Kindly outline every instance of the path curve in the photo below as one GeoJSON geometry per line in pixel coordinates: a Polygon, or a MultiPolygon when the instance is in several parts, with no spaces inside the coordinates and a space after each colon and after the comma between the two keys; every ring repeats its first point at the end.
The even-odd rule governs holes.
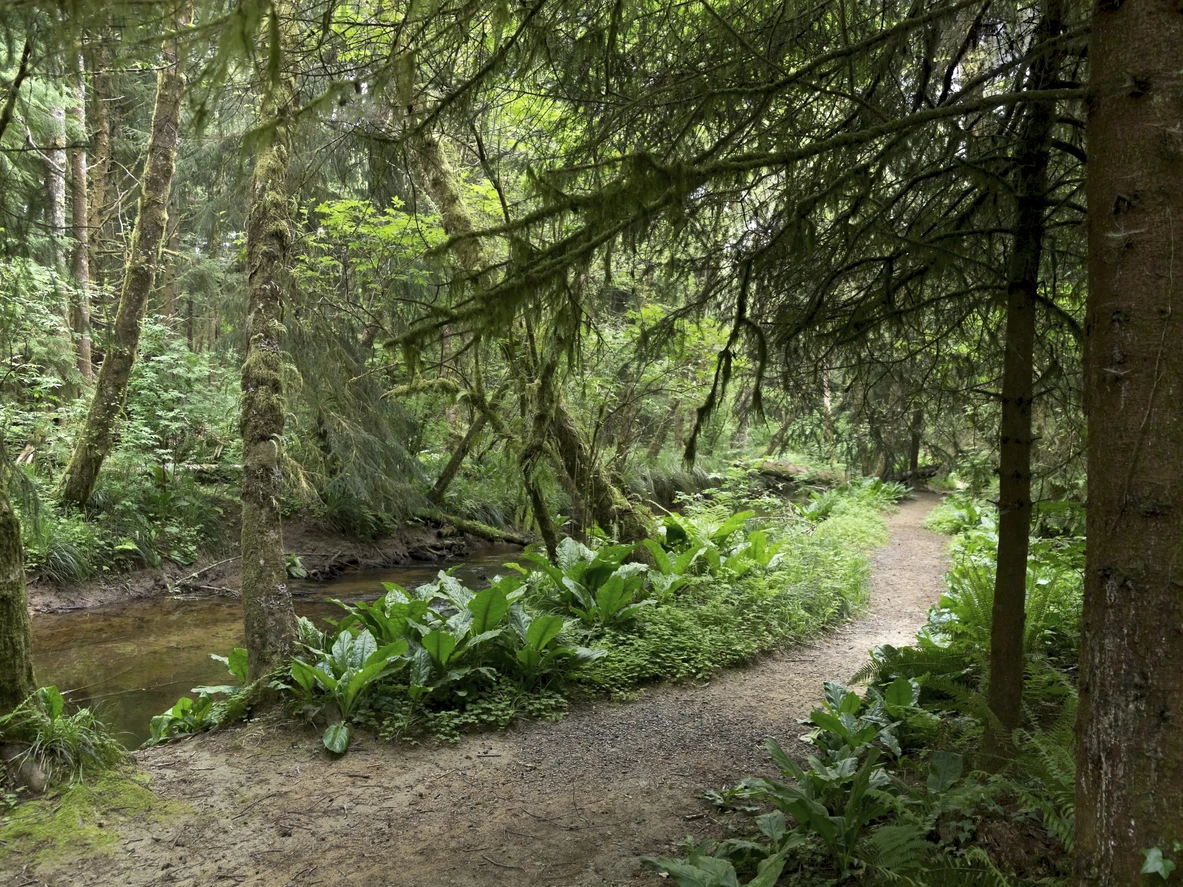
{"type": "Polygon", "coordinates": [[[763,739],[774,734],[790,748],[825,679],[845,680],[862,665],[870,646],[908,643],[942,590],[946,540],[919,526],[938,497],[922,493],[889,518],[890,542],[874,553],[869,612],[818,641],[765,658],[752,667],[725,672],[708,683],[657,687],[625,706],[601,702],[581,708],[559,723],[529,723],[506,733],[465,738],[455,747],[393,745],[362,737],[339,762],[326,759],[313,732],[298,736],[256,724],[137,754],[159,796],[191,805],[193,814],[120,827],[122,840],[112,854],[20,876],[29,884],[303,887],[344,884],[359,887],[565,887],[654,883],[635,861],[640,854],[662,853],[687,833],[705,837],[721,833],[701,792],[768,771],[763,739]]]}

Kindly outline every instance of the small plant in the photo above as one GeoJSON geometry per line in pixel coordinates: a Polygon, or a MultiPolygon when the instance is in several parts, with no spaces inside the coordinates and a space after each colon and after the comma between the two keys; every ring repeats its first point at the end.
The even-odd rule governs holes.
{"type": "Polygon", "coordinates": [[[26,745],[20,757],[35,763],[50,782],[62,780],[79,781],[87,774],[114,766],[126,758],[126,750],[106,725],[87,707],[67,715],[65,699],[55,685],[40,688],[12,712],[0,719],[0,740],[26,745]]]}
{"type": "Polygon", "coordinates": [[[245,648],[235,648],[228,658],[211,653],[210,658],[225,664],[230,675],[240,684],[193,687],[196,698],[182,697],[166,711],[150,720],[150,736],[145,745],[160,744],[182,736],[208,731],[244,719],[250,708],[250,687],[246,685],[248,669],[247,654],[245,648]]]}
{"type": "Polygon", "coordinates": [[[323,743],[330,752],[343,755],[351,742],[352,730],[349,720],[359,700],[377,681],[406,665],[407,642],[401,639],[380,648],[368,630],[362,629],[356,635],[347,630],[339,632],[329,651],[314,649],[308,651],[319,658],[315,665],[298,657],[292,660],[289,671],[296,687],[279,682],[273,686],[294,691],[312,714],[326,713],[329,721],[323,735],[323,743]]]}

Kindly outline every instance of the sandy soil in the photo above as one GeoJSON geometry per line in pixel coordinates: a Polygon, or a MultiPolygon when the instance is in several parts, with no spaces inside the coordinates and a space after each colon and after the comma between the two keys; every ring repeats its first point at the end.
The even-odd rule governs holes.
{"type": "Polygon", "coordinates": [[[343,760],[331,761],[320,749],[317,734],[273,730],[264,722],[137,754],[159,796],[189,805],[193,812],[156,823],[118,823],[121,840],[111,854],[49,863],[0,883],[62,885],[218,885],[416,887],[618,885],[660,882],[638,866],[638,855],[666,853],[682,835],[719,836],[722,826],[701,793],[770,770],[762,745],[773,734],[791,749],[803,718],[819,697],[823,679],[845,680],[862,665],[870,646],[908,643],[942,589],[946,540],[919,527],[937,497],[923,494],[890,518],[891,542],[875,553],[869,613],[814,644],[794,648],[703,684],[656,687],[629,705],[601,703],[581,708],[559,723],[529,723],[507,733],[469,737],[453,747],[391,745],[361,737],[343,760]]]}

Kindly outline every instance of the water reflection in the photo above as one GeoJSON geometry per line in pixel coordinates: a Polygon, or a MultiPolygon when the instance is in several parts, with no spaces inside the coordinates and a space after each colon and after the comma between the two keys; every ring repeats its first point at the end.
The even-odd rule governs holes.
{"type": "MultiPolygon", "coordinates": [[[[197,685],[227,683],[224,665],[209,658],[210,652],[224,655],[243,642],[241,606],[235,600],[158,598],[60,614],[35,614],[33,618],[33,648],[37,682],[58,685],[77,704],[97,707],[122,735],[126,744],[134,748],[148,737],[148,721],[197,685]]],[[[372,600],[382,594],[384,581],[411,587],[431,581],[442,567],[438,563],[361,571],[324,583],[293,583],[297,613],[315,619],[336,618],[343,612],[325,599],[372,600]]],[[[514,560],[518,549],[508,546],[480,550],[456,570],[457,577],[477,588],[507,560],[514,560]]]]}

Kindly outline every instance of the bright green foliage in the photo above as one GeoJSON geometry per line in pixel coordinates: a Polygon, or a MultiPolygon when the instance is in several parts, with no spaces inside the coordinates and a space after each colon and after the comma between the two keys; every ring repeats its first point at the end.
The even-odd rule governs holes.
{"type": "Polygon", "coordinates": [[[230,676],[239,681],[237,685],[202,686],[193,688],[196,698],[182,697],[168,710],[152,718],[150,724],[150,737],[145,745],[155,745],[183,736],[212,730],[241,720],[246,717],[251,705],[251,687],[247,685],[247,654],[245,648],[235,648],[228,657],[211,654],[211,658],[224,663],[230,676]]]}
{"type": "Polygon", "coordinates": [[[83,777],[111,767],[126,759],[126,751],[111,731],[91,709],[83,708],[66,715],[66,702],[56,686],[41,687],[15,710],[0,720],[0,741],[26,743],[28,747],[22,753],[43,769],[50,781],[81,781],[83,777]]]}
{"type": "MultiPolygon", "coordinates": [[[[628,545],[606,545],[595,551],[568,537],[559,544],[554,565],[543,554],[528,552],[522,556],[537,567],[552,583],[546,594],[548,602],[562,610],[570,611],[588,626],[605,627],[624,624],[636,618],[643,608],[657,603],[652,599],[636,600],[646,582],[648,570],[644,564],[623,562],[636,549],[628,545]]],[[[672,594],[679,587],[676,579],[662,585],[661,592],[672,594]]],[[[653,540],[643,540],[651,545],[653,540]]]]}
{"type": "Polygon", "coordinates": [[[279,683],[278,687],[291,690],[313,717],[327,711],[330,722],[324,732],[323,741],[326,748],[336,754],[343,754],[348,748],[352,730],[349,719],[362,696],[380,679],[407,665],[406,654],[409,647],[404,639],[380,647],[368,630],[363,629],[356,634],[349,631],[340,631],[328,650],[310,650],[311,655],[320,657],[314,665],[298,657],[291,661],[290,672],[294,685],[279,683]]]}
{"type": "Polygon", "coordinates": [[[1023,885],[1034,883],[1029,872],[1006,873],[974,843],[984,822],[1017,821],[1022,833],[1044,834],[1042,846],[1058,846],[1062,855],[1045,860],[1053,875],[1037,883],[1064,884],[1072,841],[1075,788],[1073,743],[1076,703],[1070,670],[1079,609],[1079,542],[1072,539],[1034,539],[1030,581],[1026,726],[1016,734],[1016,755],[1007,767],[991,775],[971,769],[989,712],[980,688],[985,666],[981,644],[988,644],[989,601],[981,598],[993,585],[976,577],[993,570],[994,514],[963,499],[945,510],[962,531],[954,545],[950,587],[912,647],[875,649],[871,662],[855,679],[871,679],[864,698],[834,683],[825,684],[823,703],[804,723],[811,729],[802,738],[816,749],[800,764],[771,739],[768,748],[782,778],[748,779],[722,794],[736,811],[755,801],[774,807],[753,821],[758,834],[749,840],[731,839],[692,848],[688,858],[648,861],[680,884],[737,884],[763,860],[773,860],[804,883],[853,876],[869,883],[902,883],[922,887],[968,884],[1023,885]],[[768,826],[774,813],[787,825],[780,837],[768,826]]]}

